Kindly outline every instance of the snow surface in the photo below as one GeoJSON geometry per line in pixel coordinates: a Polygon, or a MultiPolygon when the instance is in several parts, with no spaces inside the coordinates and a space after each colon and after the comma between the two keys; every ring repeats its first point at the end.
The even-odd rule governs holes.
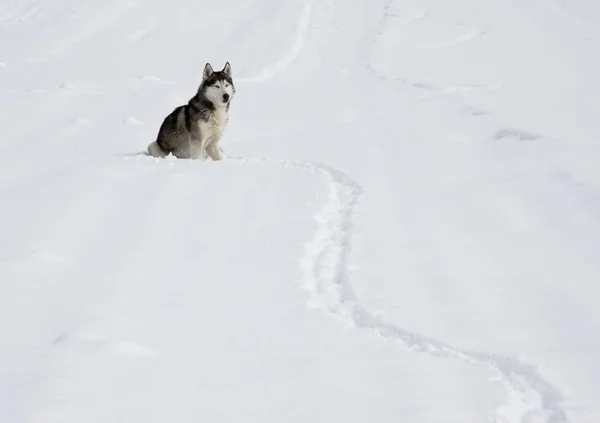
{"type": "Polygon", "coordinates": [[[0,423],[223,422],[599,423],[600,419],[600,99],[600,7],[595,0],[230,0],[221,2],[198,0],[0,0],[0,419],[0,423]],[[156,159],[141,154],[154,138],[163,117],[194,94],[206,61],[219,68],[230,60],[238,89],[222,144],[227,156],[223,162],[156,159]]]}

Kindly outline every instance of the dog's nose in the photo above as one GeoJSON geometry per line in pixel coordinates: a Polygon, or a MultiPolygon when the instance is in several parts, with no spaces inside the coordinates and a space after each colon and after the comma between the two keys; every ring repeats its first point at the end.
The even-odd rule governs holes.
{"type": "Polygon", "coordinates": [[[223,100],[224,102],[228,102],[230,97],[229,94],[223,94],[223,100]]]}

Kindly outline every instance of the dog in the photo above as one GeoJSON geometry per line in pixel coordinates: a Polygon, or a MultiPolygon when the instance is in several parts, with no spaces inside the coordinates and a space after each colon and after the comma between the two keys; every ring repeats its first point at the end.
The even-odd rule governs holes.
{"type": "Polygon", "coordinates": [[[149,155],[156,157],[165,157],[171,154],[177,158],[192,159],[205,159],[207,154],[215,161],[224,159],[219,143],[228,122],[229,108],[236,91],[232,77],[231,66],[227,61],[222,71],[214,71],[210,63],[206,63],[202,77],[202,81],[196,93],[187,103],[176,108],[166,117],[160,127],[156,141],[152,142],[147,149],[149,155]]]}

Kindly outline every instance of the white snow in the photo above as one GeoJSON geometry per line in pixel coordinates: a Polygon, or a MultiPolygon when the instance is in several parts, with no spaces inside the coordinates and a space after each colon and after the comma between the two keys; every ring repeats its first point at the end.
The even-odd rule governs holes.
{"type": "Polygon", "coordinates": [[[279,1],[129,0],[0,0],[0,423],[227,422],[596,423],[600,421],[600,79],[600,7],[595,0],[301,0],[279,1]],[[231,62],[237,89],[222,145],[227,157],[221,162],[150,158],[142,153],[156,135],[164,116],[195,93],[206,61],[220,68],[231,62]]]}

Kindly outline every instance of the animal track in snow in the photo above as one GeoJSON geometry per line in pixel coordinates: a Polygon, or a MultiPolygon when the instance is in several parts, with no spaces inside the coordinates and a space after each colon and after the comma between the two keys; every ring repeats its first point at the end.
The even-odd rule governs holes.
{"type": "Polygon", "coordinates": [[[352,242],[354,208],[363,190],[358,183],[342,172],[326,164],[308,162],[265,159],[231,158],[245,162],[261,162],[281,167],[308,170],[324,177],[328,187],[328,197],[324,206],[314,217],[317,227],[314,235],[305,248],[305,252],[300,262],[303,278],[300,284],[309,294],[308,306],[324,311],[346,326],[352,328],[369,330],[380,337],[398,343],[410,351],[427,354],[433,357],[457,360],[468,364],[482,366],[491,370],[506,389],[508,401],[497,410],[491,421],[498,422],[527,421],[542,421],[546,423],[567,423],[566,416],[561,404],[564,399],[558,389],[546,380],[534,366],[516,357],[470,350],[459,347],[416,333],[406,330],[386,321],[377,314],[366,310],[355,297],[349,276],[349,260],[352,242]]]}
{"type": "Polygon", "coordinates": [[[293,43],[285,55],[284,55],[275,63],[270,66],[264,68],[257,76],[250,78],[239,78],[235,81],[241,83],[256,82],[264,82],[271,79],[277,74],[288,68],[296,59],[299,55],[303,47],[306,35],[311,25],[311,18],[313,6],[313,0],[309,0],[304,3],[304,8],[301,16],[299,20],[293,43]]]}
{"type": "Polygon", "coordinates": [[[512,138],[523,141],[532,141],[540,139],[541,135],[526,131],[514,128],[504,128],[499,130],[494,134],[494,138],[498,140],[506,138],[512,138]]]}

